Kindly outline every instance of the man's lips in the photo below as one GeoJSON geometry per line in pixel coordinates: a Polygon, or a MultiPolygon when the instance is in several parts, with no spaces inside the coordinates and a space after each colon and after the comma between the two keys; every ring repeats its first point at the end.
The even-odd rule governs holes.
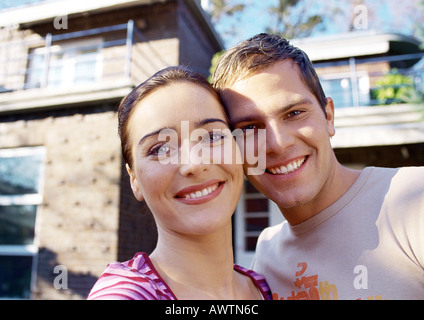
{"type": "Polygon", "coordinates": [[[223,187],[224,182],[218,179],[214,179],[208,181],[204,183],[194,185],[184,188],[177,192],[175,196],[178,200],[185,200],[182,202],[191,202],[189,203],[198,202],[204,202],[204,200],[208,201],[217,196],[221,191],[223,187]]]}
{"type": "Polygon", "coordinates": [[[271,174],[276,175],[286,175],[296,171],[297,170],[305,163],[308,158],[308,156],[304,156],[293,160],[291,160],[287,163],[283,165],[278,165],[270,167],[267,168],[266,171],[271,174]]]}

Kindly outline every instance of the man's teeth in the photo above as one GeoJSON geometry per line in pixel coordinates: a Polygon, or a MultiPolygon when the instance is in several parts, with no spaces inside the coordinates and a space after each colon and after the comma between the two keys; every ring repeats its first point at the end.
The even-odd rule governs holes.
{"type": "Polygon", "coordinates": [[[187,194],[184,195],[184,198],[197,198],[208,195],[210,193],[217,189],[219,184],[216,184],[216,185],[209,187],[203,189],[198,191],[187,194]]]}
{"type": "Polygon", "coordinates": [[[271,168],[267,169],[273,174],[287,174],[292,172],[299,168],[304,162],[305,162],[306,158],[302,158],[302,159],[294,161],[286,166],[283,166],[271,168]]]}

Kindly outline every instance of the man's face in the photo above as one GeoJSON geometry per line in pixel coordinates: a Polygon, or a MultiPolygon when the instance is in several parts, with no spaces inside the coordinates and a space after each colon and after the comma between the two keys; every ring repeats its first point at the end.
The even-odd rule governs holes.
{"type": "Polygon", "coordinates": [[[266,145],[261,150],[261,145],[257,143],[257,152],[266,154],[266,171],[260,175],[248,175],[247,168],[252,165],[245,161],[244,166],[245,173],[252,184],[266,196],[275,202],[284,213],[306,206],[316,206],[326,198],[326,187],[331,179],[336,161],[329,138],[335,134],[334,123],[334,107],[331,99],[327,100],[326,110],[327,117],[324,113],[316,98],[300,78],[299,67],[290,60],[285,60],[271,65],[265,69],[236,82],[224,91],[222,97],[227,109],[231,124],[237,129],[245,130],[245,143],[250,144],[254,143],[256,133],[253,129],[266,129],[266,145]]]}

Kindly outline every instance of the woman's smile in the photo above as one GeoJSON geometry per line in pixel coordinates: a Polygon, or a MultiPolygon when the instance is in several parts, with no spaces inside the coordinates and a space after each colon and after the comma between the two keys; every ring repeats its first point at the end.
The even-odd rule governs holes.
{"type": "Polygon", "coordinates": [[[213,179],[215,180],[210,180],[204,183],[199,184],[190,186],[183,189],[178,192],[175,197],[177,200],[182,202],[186,204],[199,204],[207,202],[219,196],[224,186],[224,181],[213,179]]]}

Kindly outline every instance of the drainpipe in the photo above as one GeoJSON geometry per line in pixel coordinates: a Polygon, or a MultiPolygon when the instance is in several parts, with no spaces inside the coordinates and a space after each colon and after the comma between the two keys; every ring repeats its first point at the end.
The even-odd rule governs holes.
{"type": "Polygon", "coordinates": [[[130,19],[128,22],[127,27],[126,46],[127,50],[126,57],[125,72],[125,76],[131,80],[131,69],[132,53],[133,37],[134,25],[134,21],[130,19]]]}

